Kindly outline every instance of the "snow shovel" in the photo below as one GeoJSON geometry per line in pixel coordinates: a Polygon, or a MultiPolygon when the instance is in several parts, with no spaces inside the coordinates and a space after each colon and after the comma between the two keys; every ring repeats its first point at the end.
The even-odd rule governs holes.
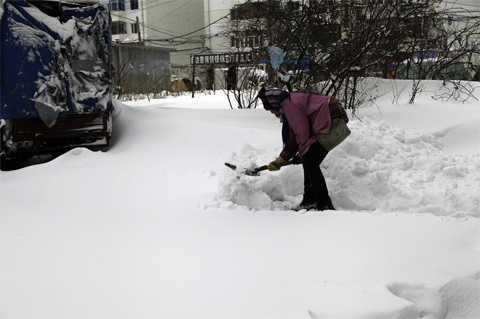
{"type": "MultiPolygon", "coordinates": [[[[253,169],[245,169],[241,172],[240,173],[245,175],[252,176],[259,176],[261,171],[267,170],[268,169],[268,165],[263,165],[263,166],[253,169]]],[[[225,165],[233,170],[237,170],[237,166],[229,163],[225,163],[225,165]]],[[[292,161],[288,161],[281,164],[280,163],[280,167],[281,167],[293,164],[292,161]]]]}

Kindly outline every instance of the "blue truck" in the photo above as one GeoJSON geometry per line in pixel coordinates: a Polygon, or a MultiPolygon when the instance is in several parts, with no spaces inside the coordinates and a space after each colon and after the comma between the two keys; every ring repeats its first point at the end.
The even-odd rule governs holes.
{"type": "Polygon", "coordinates": [[[0,155],[3,169],[9,159],[30,157],[34,155],[61,153],[76,147],[98,148],[107,146],[112,135],[113,85],[110,16],[109,6],[105,1],[83,0],[74,1],[62,0],[0,0],[0,28],[1,45],[0,50],[0,120],[1,136],[0,155]]]}

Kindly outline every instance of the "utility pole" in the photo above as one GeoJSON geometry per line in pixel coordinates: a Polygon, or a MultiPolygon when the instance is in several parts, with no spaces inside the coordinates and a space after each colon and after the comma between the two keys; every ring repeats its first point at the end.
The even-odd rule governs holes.
{"type": "Polygon", "coordinates": [[[141,36],[140,25],[138,16],[136,16],[136,22],[138,37],[139,44],[142,44],[142,40],[141,36]]]}
{"type": "Polygon", "coordinates": [[[195,54],[193,54],[193,64],[192,81],[192,98],[194,98],[195,92],[195,84],[196,86],[195,77],[195,54]]]}
{"type": "Polygon", "coordinates": [[[213,67],[213,86],[214,96],[216,92],[216,66],[214,62],[213,67]]]}
{"type": "Polygon", "coordinates": [[[349,32],[351,29],[351,16],[350,18],[352,4],[350,0],[345,0],[347,1],[344,1],[345,12],[344,21],[345,26],[349,32]]]}
{"type": "Polygon", "coordinates": [[[146,32],[145,34],[145,21],[144,12],[145,14],[144,5],[144,0],[139,0],[141,5],[141,9],[142,23],[142,27],[143,35],[145,36],[146,32]]]}

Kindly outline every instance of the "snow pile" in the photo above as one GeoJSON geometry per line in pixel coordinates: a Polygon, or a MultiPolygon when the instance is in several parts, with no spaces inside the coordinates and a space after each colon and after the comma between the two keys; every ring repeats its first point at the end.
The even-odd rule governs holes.
{"type": "MultiPolygon", "coordinates": [[[[480,217],[480,194],[476,188],[480,179],[480,156],[447,154],[442,151],[442,143],[431,133],[407,132],[403,129],[365,117],[360,120],[354,119],[349,124],[353,134],[345,142],[332,151],[321,165],[335,206],[339,209],[390,212],[401,212],[418,214],[429,213],[439,216],[447,216],[456,218],[469,217],[480,217]]],[[[243,175],[241,170],[255,168],[251,160],[263,152],[246,144],[240,152],[231,156],[233,161],[240,165],[236,172],[227,173],[220,181],[216,206],[229,209],[235,209],[239,206],[256,210],[287,210],[300,203],[303,190],[303,175],[301,167],[287,167],[276,173],[266,172],[257,177],[243,175]]]]}
{"type": "Polygon", "coordinates": [[[462,217],[467,216],[479,217],[480,195],[475,188],[480,178],[480,156],[446,154],[442,151],[441,144],[431,133],[407,133],[401,128],[390,126],[383,122],[377,123],[365,117],[362,122],[352,121],[353,138],[349,138],[332,156],[328,157],[324,165],[329,185],[338,192],[332,196],[339,199],[339,206],[345,209],[394,212],[400,211],[408,213],[431,213],[438,216],[462,217]]]}
{"type": "Polygon", "coordinates": [[[240,208],[258,210],[290,210],[298,200],[296,195],[303,194],[303,174],[300,167],[285,167],[278,172],[272,173],[266,170],[259,173],[259,176],[249,176],[244,174],[245,170],[253,170],[259,166],[252,162],[252,159],[266,164],[273,159],[267,156],[264,150],[259,149],[250,144],[244,144],[238,153],[233,153],[227,161],[237,166],[235,171],[225,168],[219,178],[218,191],[216,198],[216,202],[212,203],[212,207],[220,207],[225,209],[234,210],[240,208]]]}
{"type": "Polygon", "coordinates": [[[393,294],[412,303],[412,305],[406,307],[397,313],[389,315],[388,318],[394,319],[407,318],[428,318],[435,319],[442,318],[447,319],[470,318],[476,318],[480,312],[480,289],[480,272],[473,275],[452,280],[446,284],[439,290],[420,284],[391,283],[388,288],[393,294]]]}

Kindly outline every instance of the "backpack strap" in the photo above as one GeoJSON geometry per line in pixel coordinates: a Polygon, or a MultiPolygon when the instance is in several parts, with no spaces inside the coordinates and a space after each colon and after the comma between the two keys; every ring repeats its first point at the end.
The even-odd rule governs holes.
{"type": "Polygon", "coordinates": [[[339,100],[333,97],[330,97],[329,104],[329,108],[330,114],[332,119],[338,118],[342,118],[347,124],[349,121],[348,116],[345,110],[339,100]]]}

